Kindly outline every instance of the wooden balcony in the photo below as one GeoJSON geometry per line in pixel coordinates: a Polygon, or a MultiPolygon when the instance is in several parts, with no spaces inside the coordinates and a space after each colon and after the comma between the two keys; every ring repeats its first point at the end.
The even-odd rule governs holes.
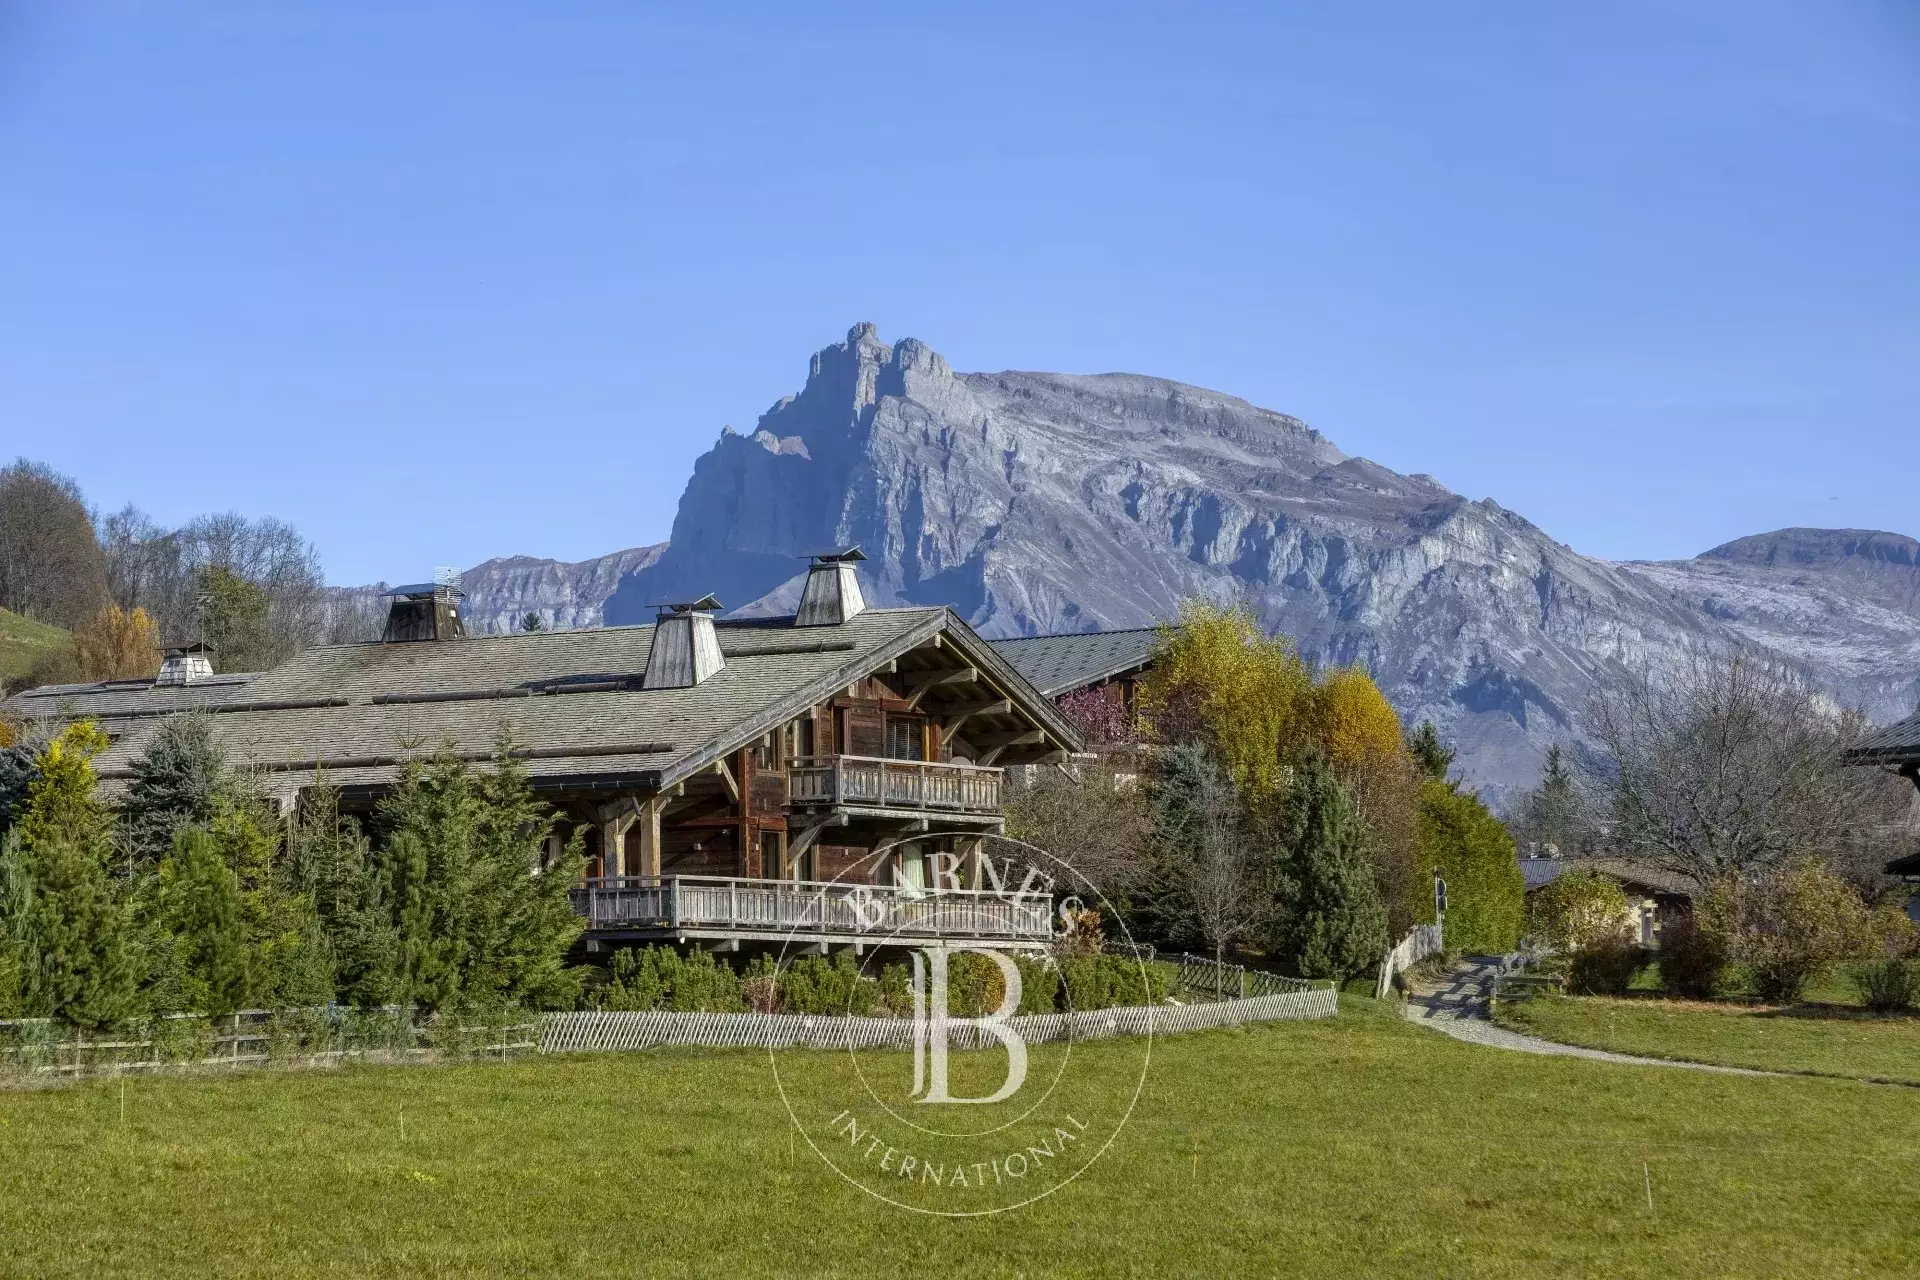
{"type": "Polygon", "coordinates": [[[1050,938],[1051,904],[1043,899],[1020,901],[989,891],[928,891],[893,887],[721,877],[668,876],[590,879],[571,892],[574,909],[585,917],[591,936],[681,941],[715,940],[916,946],[932,939],[1009,945],[1044,944],[1050,938]]]}
{"type": "Polygon", "coordinates": [[[986,817],[998,819],[1002,804],[1002,769],[970,765],[843,755],[794,759],[789,769],[789,803],[796,808],[986,817]]]}

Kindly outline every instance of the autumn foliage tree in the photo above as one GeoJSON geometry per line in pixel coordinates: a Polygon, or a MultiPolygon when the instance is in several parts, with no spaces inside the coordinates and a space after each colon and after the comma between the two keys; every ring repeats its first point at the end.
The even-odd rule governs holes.
{"type": "Polygon", "coordinates": [[[158,672],[160,663],[159,638],[154,621],[145,609],[137,606],[128,611],[110,603],[88,617],[74,632],[74,646],[82,675],[89,680],[110,680],[152,677],[158,672]]]}

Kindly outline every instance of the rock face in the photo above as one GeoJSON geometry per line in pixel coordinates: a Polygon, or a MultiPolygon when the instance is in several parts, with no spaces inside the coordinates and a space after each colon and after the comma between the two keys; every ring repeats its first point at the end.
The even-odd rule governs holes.
{"type": "MultiPolygon", "coordinates": [[[[1244,602],[1319,662],[1364,663],[1407,718],[1432,718],[1461,749],[1460,768],[1495,799],[1534,782],[1549,742],[1582,743],[1581,717],[1607,677],[1676,660],[1696,646],[1759,646],[1800,663],[1844,700],[1885,719],[1911,711],[1920,677],[1914,540],[1885,534],[1794,530],[1738,541],[1689,562],[1617,565],[1576,554],[1512,511],[1345,454],[1303,422],[1216,392],[1138,375],[960,374],[917,339],[886,345],[869,324],[814,356],[803,390],[771,407],[751,436],[725,431],[688,481],[667,547],[637,550],[602,612],[607,623],[650,621],[652,603],[713,593],[745,615],[792,611],[798,599],[807,551],[854,542],[869,554],[861,574],[873,603],[948,603],[989,637],[1138,626],[1171,617],[1184,597],[1244,602]]],[[[475,628],[504,629],[530,607],[564,626],[594,622],[605,574],[540,560],[491,561],[468,576],[468,615],[475,628]]]]}
{"type": "Polygon", "coordinates": [[[1873,531],[1794,528],[1734,540],[1690,560],[1623,565],[1628,572],[1668,591],[1675,599],[1716,620],[1751,643],[1795,659],[1830,688],[1844,705],[1859,707],[1876,720],[1889,721],[1911,714],[1920,698],[1920,542],[1901,535],[1873,531]]]}

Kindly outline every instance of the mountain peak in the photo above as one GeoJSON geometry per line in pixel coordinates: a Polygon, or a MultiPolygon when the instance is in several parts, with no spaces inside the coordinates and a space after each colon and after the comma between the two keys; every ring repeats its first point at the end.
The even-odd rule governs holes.
{"type": "Polygon", "coordinates": [[[1738,538],[1704,552],[1695,559],[1724,561],[1771,566],[1832,566],[1848,561],[1866,561],[1905,566],[1920,564],[1920,542],[1911,537],[1885,531],[1794,527],[1738,538]]]}

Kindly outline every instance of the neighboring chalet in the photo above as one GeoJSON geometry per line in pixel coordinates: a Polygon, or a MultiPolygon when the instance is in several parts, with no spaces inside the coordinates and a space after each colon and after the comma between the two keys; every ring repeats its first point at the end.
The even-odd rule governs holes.
{"type": "Polygon", "coordinates": [[[1137,684],[1152,665],[1164,633],[1158,627],[1115,631],[1071,633],[995,640],[990,644],[1046,697],[1056,700],[1091,690],[1111,689],[1124,713],[1130,718],[1135,708],[1137,684]]]}
{"type": "Polygon", "coordinates": [[[1634,927],[1639,944],[1649,948],[1658,948],[1664,926],[1679,916],[1692,914],[1694,887],[1683,877],[1632,859],[1609,857],[1564,858],[1554,857],[1522,857],[1519,862],[1525,888],[1529,895],[1571,871],[1593,871],[1619,883],[1634,914],[1634,927]]]}
{"type": "Polygon", "coordinates": [[[648,940],[738,949],[741,943],[781,943],[796,929],[815,945],[881,945],[938,938],[1027,947],[1047,938],[1048,906],[985,893],[978,835],[1002,828],[1002,766],[1062,760],[1082,748],[1076,729],[1004,656],[947,608],[864,608],[851,549],[814,558],[797,616],[724,621],[713,598],[666,607],[654,625],[468,637],[459,619],[457,589],[429,584],[395,591],[383,641],[312,649],[263,674],[215,675],[204,651],[171,650],[159,679],[37,689],[10,699],[4,710],[20,720],[97,717],[113,740],[96,764],[105,789],[123,788],[154,727],[170,712],[204,710],[233,765],[253,772],[285,808],[321,778],[341,789],[343,809],[368,813],[394,784],[405,761],[443,751],[484,762],[506,733],[533,786],[562,816],[562,838],[582,832],[590,866],[575,903],[589,921],[589,950],[610,942],[648,940]],[[964,891],[927,894],[933,867],[960,866],[964,891]]]}
{"type": "MultiPolygon", "coordinates": [[[[1848,760],[1857,764],[1882,768],[1894,772],[1907,779],[1920,789],[1920,712],[1869,735],[1857,747],[1848,752],[1848,760]]],[[[1893,860],[1885,865],[1885,873],[1920,887],[1920,853],[1893,860]]],[[[1907,901],[1907,914],[1920,922],[1920,890],[1907,901]]]]}

